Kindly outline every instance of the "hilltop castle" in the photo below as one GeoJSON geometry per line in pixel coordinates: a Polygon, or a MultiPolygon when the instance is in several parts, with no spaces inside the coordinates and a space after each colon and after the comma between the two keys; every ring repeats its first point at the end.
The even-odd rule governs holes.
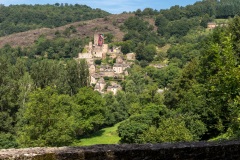
{"type": "Polygon", "coordinates": [[[93,89],[101,93],[109,92],[113,92],[113,94],[116,94],[118,90],[122,90],[122,87],[116,83],[111,82],[111,85],[106,86],[106,82],[105,82],[104,78],[111,79],[124,79],[124,76],[128,75],[127,68],[130,68],[131,63],[126,62],[129,61],[134,61],[135,59],[135,55],[134,53],[130,53],[124,56],[121,51],[121,47],[114,47],[110,49],[109,48],[108,44],[104,44],[104,34],[101,34],[97,33],[99,34],[94,34],[94,41],[85,46],[82,52],[78,54],[78,58],[76,59],[84,59],[87,61],[89,68],[90,80],[90,84],[96,87],[93,89]],[[115,59],[116,61],[114,64],[110,65],[107,63],[103,64],[99,66],[95,65],[95,60],[101,60],[106,59],[106,57],[110,58],[111,59],[115,59]]]}

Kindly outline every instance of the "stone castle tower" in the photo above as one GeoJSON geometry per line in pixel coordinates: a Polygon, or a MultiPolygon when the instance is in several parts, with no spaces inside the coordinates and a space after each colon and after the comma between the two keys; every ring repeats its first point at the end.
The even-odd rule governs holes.
{"type": "Polygon", "coordinates": [[[94,34],[94,45],[101,46],[104,44],[104,34],[102,34],[96,33],[98,34],[94,34]]]}
{"type": "MultiPolygon", "coordinates": [[[[94,35],[94,44],[91,46],[93,46],[92,50],[93,48],[93,52],[97,53],[97,52],[102,54],[102,58],[105,59],[106,57],[106,52],[107,54],[109,47],[108,49],[108,44],[104,44],[104,34],[97,33],[95,34],[94,35]]],[[[90,43],[89,46],[91,45],[90,43]]]]}

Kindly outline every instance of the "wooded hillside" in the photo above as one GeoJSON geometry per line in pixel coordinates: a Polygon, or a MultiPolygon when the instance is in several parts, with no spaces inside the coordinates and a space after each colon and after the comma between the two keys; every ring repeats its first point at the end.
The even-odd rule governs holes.
{"type": "Polygon", "coordinates": [[[61,3],[61,4],[57,3],[54,5],[12,5],[8,6],[0,5],[0,36],[5,36],[14,33],[21,32],[33,29],[42,28],[53,28],[65,25],[70,23],[98,18],[102,18],[110,14],[102,10],[98,9],[93,9],[85,5],[81,5],[77,4],[74,5],[65,3],[65,4],[61,3]]]}

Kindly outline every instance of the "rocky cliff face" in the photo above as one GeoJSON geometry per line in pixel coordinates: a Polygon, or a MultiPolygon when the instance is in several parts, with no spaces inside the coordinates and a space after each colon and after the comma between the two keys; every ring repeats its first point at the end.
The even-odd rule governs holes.
{"type": "Polygon", "coordinates": [[[207,160],[235,160],[240,159],[240,141],[228,141],[224,142],[206,142],[184,143],[180,143],[172,144],[168,143],[162,144],[150,144],[140,145],[134,144],[126,145],[128,144],[120,145],[99,145],[87,147],[71,147],[49,148],[38,148],[16,149],[10,149],[0,150],[0,160],[65,160],[158,160],[162,159],[165,160],[169,159],[182,160],[194,160],[194,159],[198,160],[202,159],[207,160]]]}

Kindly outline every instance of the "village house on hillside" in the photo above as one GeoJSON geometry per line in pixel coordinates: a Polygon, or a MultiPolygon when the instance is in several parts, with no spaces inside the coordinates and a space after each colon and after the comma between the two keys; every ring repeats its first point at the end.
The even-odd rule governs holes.
{"type": "Polygon", "coordinates": [[[90,82],[91,86],[92,84],[96,84],[97,82],[100,78],[99,74],[95,74],[97,73],[90,75],[90,82]]]}
{"type": "Polygon", "coordinates": [[[121,56],[119,55],[116,59],[116,63],[118,64],[122,64],[125,63],[123,56],[121,56]]]}
{"type": "Polygon", "coordinates": [[[215,22],[210,22],[208,23],[207,24],[207,28],[209,29],[213,29],[218,26],[217,25],[215,22]]]}
{"type": "Polygon", "coordinates": [[[94,90],[100,92],[100,93],[104,93],[104,91],[106,84],[104,79],[102,78],[100,78],[97,82],[95,86],[94,90]]]}
{"type": "Polygon", "coordinates": [[[88,65],[89,71],[90,76],[91,75],[95,73],[96,71],[96,66],[94,64],[90,64],[88,65]]]}
{"type": "Polygon", "coordinates": [[[113,66],[113,69],[116,74],[120,74],[124,73],[124,71],[128,68],[130,68],[130,65],[126,63],[126,60],[125,62],[122,56],[118,56],[116,60],[116,62],[113,66]]]}
{"type": "Polygon", "coordinates": [[[113,84],[107,87],[107,92],[113,92],[113,93],[115,96],[117,92],[121,90],[122,90],[122,89],[121,85],[117,84],[113,84]]]}
{"type": "Polygon", "coordinates": [[[104,71],[108,69],[112,69],[113,68],[109,65],[101,65],[100,68],[100,72],[104,71]]]}
{"type": "Polygon", "coordinates": [[[220,23],[211,22],[207,23],[207,28],[209,29],[213,29],[217,27],[222,27],[227,26],[227,23],[223,23],[225,22],[221,23],[220,23]]]}
{"type": "Polygon", "coordinates": [[[128,68],[130,68],[130,65],[128,64],[117,64],[117,63],[113,65],[113,69],[116,74],[120,74],[124,73],[124,71],[128,68]]]}
{"type": "Polygon", "coordinates": [[[103,77],[114,77],[115,75],[114,71],[111,67],[111,69],[107,69],[103,71],[99,72],[99,75],[103,77]]]}

